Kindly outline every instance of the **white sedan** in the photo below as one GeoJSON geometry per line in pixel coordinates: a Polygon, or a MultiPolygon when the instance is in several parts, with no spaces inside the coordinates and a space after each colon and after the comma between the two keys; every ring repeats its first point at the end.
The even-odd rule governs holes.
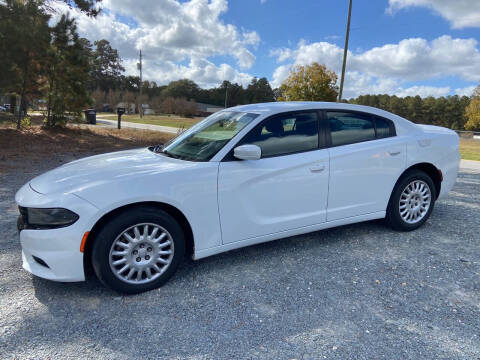
{"type": "Polygon", "coordinates": [[[336,226],[383,218],[393,228],[402,231],[415,230],[428,219],[438,198],[446,195],[455,183],[459,164],[459,139],[455,131],[435,126],[417,125],[403,118],[375,108],[345,104],[304,102],[280,102],[233,107],[210,116],[165,145],[93,156],[69,163],[35,178],[19,190],[16,196],[21,215],[18,222],[24,268],[37,276],[58,281],[82,281],[90,267],[104,284],[120,292],[136,293],[159,287],[171,277],[186,254],[198,259],[241,247],[336,226]]]}

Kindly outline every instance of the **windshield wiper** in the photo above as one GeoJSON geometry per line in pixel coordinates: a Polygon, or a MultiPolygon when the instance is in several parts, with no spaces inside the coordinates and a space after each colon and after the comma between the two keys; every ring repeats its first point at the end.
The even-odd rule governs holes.
{"type": "Polygon", "coordinates": [[[160,153],[164,154],[169,157],[177,159],[179,159],[183,160],[184,158],[182,156],[168,152],[165,150],[161,150],[160,153]]]}
{"type": "Polygon", "coordinates": [[[163,150],[163,145],[154,145],[156,146],[152,146],[148,147],[149,150],[156,153],[161,153],[163,150]]]}
{"type": "Polygon", "coordinates": [[[168,152],[165,150],[163,150],[164,146],[165,145],[155,145],[157,146],[152,146],[148,147],[149,150],[156,153],[164,154],[165,156],[177,159],[184,160],[186,159],[186,157],[168,152]]]}

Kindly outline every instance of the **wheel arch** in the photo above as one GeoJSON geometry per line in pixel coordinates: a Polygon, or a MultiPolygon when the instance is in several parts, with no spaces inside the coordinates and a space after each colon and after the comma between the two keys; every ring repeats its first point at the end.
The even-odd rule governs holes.
{"type": "Polygon", "coordinates": [[[122,212],[143,206],[153,206],[166,212],[177,220],[180,225],[185,231],[186,247],[185,246],[186,254],[190,256],[194,254],[194,238],[192,228],[187,218],[179,209],[174,206],[163,202],[148,201],[144,202],[138,202],[125,205],[114,209],[103,215],[94,225],[90,231],[84,249],[84,271],[86,276],[94,273],[91,260],[93,244],[95,240],[95,238],[102,226],[114,216],[122,212]]]}
{"type": "Polygon", "coordinates": [[[412,165],[404,170],[397,180],[392,190],[391,197],[390,195],[389,203],[395,189],[402,178],[407,172],[414,169],[423,171],[431,178],[434,184],[436,193],[436,199],[438,198],[441,190],[441,184],[443,180],[443,176],[440,169],[431,163],[425,162],[417,163],[412,165]]]}

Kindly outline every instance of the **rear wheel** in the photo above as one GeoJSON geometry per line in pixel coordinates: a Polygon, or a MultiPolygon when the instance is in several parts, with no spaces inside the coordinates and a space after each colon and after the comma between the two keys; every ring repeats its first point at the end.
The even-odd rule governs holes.
{"type": "Polygon", "coordinates": [[[393,192],[388,206],[386,219],[388,224],[394,229],[402,231],[409,231],[417,229],[425,223],[429,217],[433,209],[436,196],[436,190],[433,181],[425,172],[418,170],[411,170],[404,174],[396,186],[393,192]]]}
{"type": "Polygon", "coordinates": [[[92,251],[92,264],[98,278],[107,286],[119,292],[132,294],[147,291],[163,285],[173,274],[183,258],[185,251],[185,241],[183,232],[176,220],[163,210],[153,207],[144,206],[130,209],[112,218],[100,231],[95,240],[92,251]]]}

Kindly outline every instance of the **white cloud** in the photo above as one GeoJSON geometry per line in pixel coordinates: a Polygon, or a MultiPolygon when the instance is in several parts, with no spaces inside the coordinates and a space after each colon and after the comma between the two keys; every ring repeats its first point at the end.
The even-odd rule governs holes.
{"type": "MultiPolygon", "coordinates": [[[[396,44],[388,44],[357,53],[349,51],[347,65],[348,72],[345,82],[345,97],[368,93],[394,93],[400,95],[442,96],[447,94],[452,90],[448,87],[415,86],[404,88],[403,84],[407,82],[416,82],[420,80],[433,79],[448,76],[457,76],[467,81],[480,81],[480,52],[477,47],[478,43],[475,39],[455,39],[449,36],[442,36],[431,41],[419,38],[405,39],[396,44]]],[[[272,84],[278,87],[286,77],[291,66],[309,64],[315,61],[325,65],[339,74],[341,69],[343,49],[335,44],[324,42],[318,42],[309,44],[304,41],[300,41],[296,49],[283,48],[270,51],[271,55],[276,57],[279,62],[290,62],[277,68],[274,72],[272,84]]]]}
{"type": "Polygon", "coordinates": [[[260,39],[257,33],[253,31],[245,31],[241,32],[234,26],[230,24],[224,24],[219,17],[223,13],[227,11],[227,0],[192,0],[181,3],[176,0],[138,0],[134,1],[128,0],[105,0],[102,5],[108,9],[115,9],[116,13],[132,17],[138,22],[141,33],[136,30],[136,47],[152,51],[157,55],[170,60],[182,61],[188,58],[206,58],[217,55],[230,55],[234,57],[241,68],[250,68],[255,61],[255,57],[248,47],[258,45],[260,39]]]}
{"type": "Polygon", "coordinates": [[[378,76],[394,76],[409,80],[420,80],[448,75],[458,76],[469,81],[477,81],[480,77],[480,53],[477,47],[477,39],[455,39],[445,35],[430,42],[420,38],[405,39],[396,44],[390,44],[375,48],[358,55],[353,55],[352,65],[362,68],[369,73],[378,76]]]}
{"type": "Polygon", "coordinates": [[[397,89],[399,90],[394,93],[398,96],[403,97],[410,96],[414,96],[418,95],[422,97],[426,97],[431,96],[435,97],[448,96],[451,91],[451,87],[445,87],[423,86],[416,86],[418,85],[410,87],[397,89]]]}
{"type": "MultiPolygon", "coordinates": [[[[173,0],[102,0],[103,12],[95,19],[86,16],[60,2],[53,3],[58,10],[55,20],[61,13],[69,11],[76,17],[80,34],[93,41],[105,38],[118,50],[123,59],[127,74],[137,75],[136,64],[140,47],[144,55],[144,73],[146,79],[162,84],[181,78],[190,78],[203,87],[216,86],[225,79],[247,85],[252,77],[247,71],[257,61],[254,53],[260,43],[260,35],[255,31],[245,30],[224,22],[221,17],[228,9],[227,0],[191,0],[187,1],[173,0]],[[213,62],[214,57],[231,57],[237,65],[213,62]]],[[[408,86],[421,80],[452,76],[457,76],[468,82],[480,82],[480,54],[476,39],[457,39],[446,35],[430,41],[420,38],[405,39],[395,44],[388,44],[370,49],[350,51],[348,55],[347,77],[345,83],[345,96],[350,97],[365,93],[414,94],[439,96],[454,92],[461,94],[471,92],[471,86],[453,90],[448,87],[408,86]]],[[[280,63],[273,73],[272,86],[279,86],[293,65],[311,63],[315,60],[340,74],[343,49],[335,44],[327,41],[312,43],[301,41],[296,45],[273,50],[269,53],[280,63]]],[[[391,12],[410,6],[426,6],[430,3],[455,8],[447,4],[454,2],[427,0],[389,0],[391,12]]],[[[458,16],[459,23],[464,24],[469,14],[463,11],[466,0],[458,0],[457,15],[465,13],[467,17],[458,16]]],[[[471,16],[475,16],[478,6],[476,1],[471,8],[471,16]]]]}
{"type": "MultiPolygon", "coordinates": [[[[165,84],[169,82],[183,78],[193,79],[199,86],[206,88],[217,85],[226,79],[233,82],[241,84],[245,86],[251,81],[252,76],[246,73],[240,72],[227,64],[216,65],[209,61],[204,59],[192,59],[188,65],[180,65],[170,61],[166,62],[158,63],[151,61],[146,62],[144,69],[145,78],[150,79],[157,79],[158,83],[165,84]]],[[[128,61],[128,67],[135,69],[136,65],[136,61],[128,61]]]]}
{"type": "Polygon", "coordinates": [[[53,21],[65,12],[70,11],[76,17],[80,34],[93,42],[104,38],[110,41],[113,47],[118,49],[121,56],[125,61],[125,66],[128,74],[137,74],[136,65],[139,48],[145,54],[145,74],[147,79],[155,81],[160,84],[164,84],[171,80],[188,77],[204,86],[214,86],[225,80],[247,83],[253,77],[226,64],[215,65],[207,59],[217,56],[231,56],[241,69],[250,69],[256,58],[252,51],[256,48],[260,41],[259,35],[254,31],[240,30],[232,24],[225,24],[219,17],[228,10],[227,0],[192,0],[185,2],[174,0],[103,0],[102,5],[103,10],[97,18],[88,17],[60,2],[53,3],[58,11],[53,21]],[[121,22],[117,15],[122,15],[121,22]]]}
{"type": "Polygon", "coordinates": [[[387,13],[393,14],[395,11],[411,7],[423,7],[430,8],[450,22],[452,28],[480,27],[480,1],[476,0],[389,0],[389,6],[387,9],[387,13]]]}
{"type": "Polygon", "coordinates": [[[383,94],[396,95],[400,97],[413,96],[420,95],[418,96],[425,97],[431,96],[438,97],[450,95],[451,87],[417,86],[419,85],[405,87],[400,80],[393,78],[377,78],[357,72],[346,72],[344,98],[350,98],[368,94],[383,94]]]}
{"type": "Polygon", "coordinates": [[[276,49],[272,49],[270,52],[270,56],[273,57],[277,57],[277,61],[280,62],[286,61],[287,60],[292,57],[293,53],[291,49],[287,48],[280,48],[276,49]]]}
{"type": "Polygon", "coordinates": [[[464,88],[459,88],[455,89],[455,94],[459,95],[460,96],[466,96],[470,97],[473,93],[474,89],[475,91],[476,86],[472,85],[473,86],[468,86],[464,88]]]}

